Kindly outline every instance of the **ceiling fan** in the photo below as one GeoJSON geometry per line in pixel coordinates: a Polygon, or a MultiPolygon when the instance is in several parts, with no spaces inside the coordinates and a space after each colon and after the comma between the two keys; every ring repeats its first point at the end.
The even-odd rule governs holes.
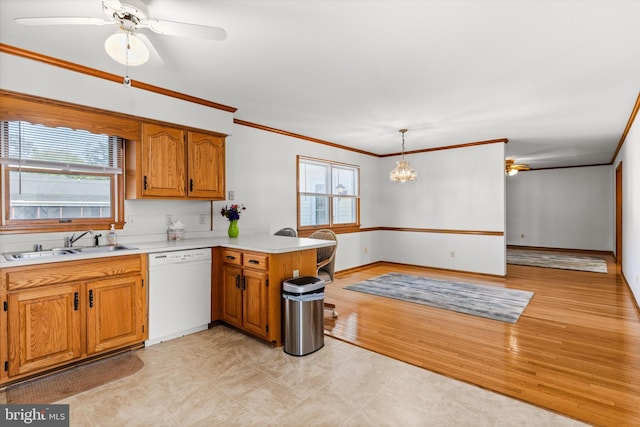
{"type": "MultiPolygon", "coordinates": [[[[20,17],[13,19],[16,23],[30,26],[53,25],[113,25],[117,27],[116,33],[107,38],[105,42],[105,48],[107,52],[114,60],[127,66],[134,66],[144,64],[149,58],[149,51],[145,42],[153,49],[150,40],[143,34],[138,34],[139,30],[145,31],[149,30],[158,34],[221,41],[226,40],[226,33],[224,29],[217,27],[148,18],[145,12],[135,6],[115,0],[102,0],[102,7],[107,19],[92,17],[20,17]]],[[[125,77],[125,85],[127,85],[127,77],[125,77]]]]}
{"type": "Polygon", "coordinates": [[[530,166],[527,164],[515,164],[515,160],[513,159],[506,159],[505,162],[505,174],[508,176],[512,176],[516,174],[520,171],[523,171],[530,170],[530,166]]]}

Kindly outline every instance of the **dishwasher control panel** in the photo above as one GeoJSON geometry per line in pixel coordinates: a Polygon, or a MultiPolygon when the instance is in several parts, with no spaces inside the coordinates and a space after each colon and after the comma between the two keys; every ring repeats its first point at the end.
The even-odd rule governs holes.
{"type": "Polygon", "coordinates": [[[149,267],[160,265],[177,263],[211,261],[211,248],[202,248],[200,249],[194,249],[175,251],[156,253],[152,253],[148,255],[149,267]]]}

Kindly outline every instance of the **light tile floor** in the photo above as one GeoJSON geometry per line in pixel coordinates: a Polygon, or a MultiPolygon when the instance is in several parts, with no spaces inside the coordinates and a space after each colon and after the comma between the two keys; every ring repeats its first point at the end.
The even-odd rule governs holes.
{"type": "MultiPolygon", "coordinates": [[[[314,425],[369,426],[580,426],[584,424],[542,409],[357,347],[325,336],[325,346],[313,354],[302,357],[289,356],[280,348],[274,348],[223,326],[216,326],[208,330],[135,351],[146,364],[142,370],[133,375],[57,402],[70,404],[71,426],[309,426],[314,425]]],[[[4,391],[0,396],[0,402],[6,402],[4,391]]]]}

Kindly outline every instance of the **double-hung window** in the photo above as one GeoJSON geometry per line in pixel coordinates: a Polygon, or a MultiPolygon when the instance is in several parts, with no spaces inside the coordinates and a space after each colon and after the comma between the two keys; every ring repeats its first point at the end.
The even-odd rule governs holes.
{"type": "Polygon", "coordinates": [[[342,228],[346,229],[359,227],[359,166],[298,156],[298,229],[342,228]]]}
{"type": "Polygon", "coordinates": [[[122,177],[123,138],[62,127],[52,127],[20,121],[1,121],[1,152],[0,161],[4,170],[4,213],[2,230],[67,230],[77,228],[107,228],[110,223],[118,223],[118,204],[122,202],[118,185],[122,177]]]}

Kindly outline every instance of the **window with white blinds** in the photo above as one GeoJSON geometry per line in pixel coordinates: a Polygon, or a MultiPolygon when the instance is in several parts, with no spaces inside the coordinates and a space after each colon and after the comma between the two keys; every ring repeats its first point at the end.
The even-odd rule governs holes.
{"type": "Polygon", "coordinates": [[[63,127],[53,128],[37,124],[32,124],[22,121],[2,122],[2,150],[0,162],[14,167],[41,168],[61,170],[75,172],[93,172],[122,173],[123,140],[119,137],[93,133],[83,130],[75,130],[63,127]]]}
{"type": "Polygon", "coordinates": [[[49,228],[78,223],[88,227],[96,227],[117,222],[116,206],[121,197],[118,193],[116,184],[123,170],[124,140],[119,137],[60,127],[51,127],[19,121],[1,121],[0,163],[5,171],[3,178],[6,204],[3,222],[4,228],[18,227],[37,228],[44,224],[49,228]]]}

